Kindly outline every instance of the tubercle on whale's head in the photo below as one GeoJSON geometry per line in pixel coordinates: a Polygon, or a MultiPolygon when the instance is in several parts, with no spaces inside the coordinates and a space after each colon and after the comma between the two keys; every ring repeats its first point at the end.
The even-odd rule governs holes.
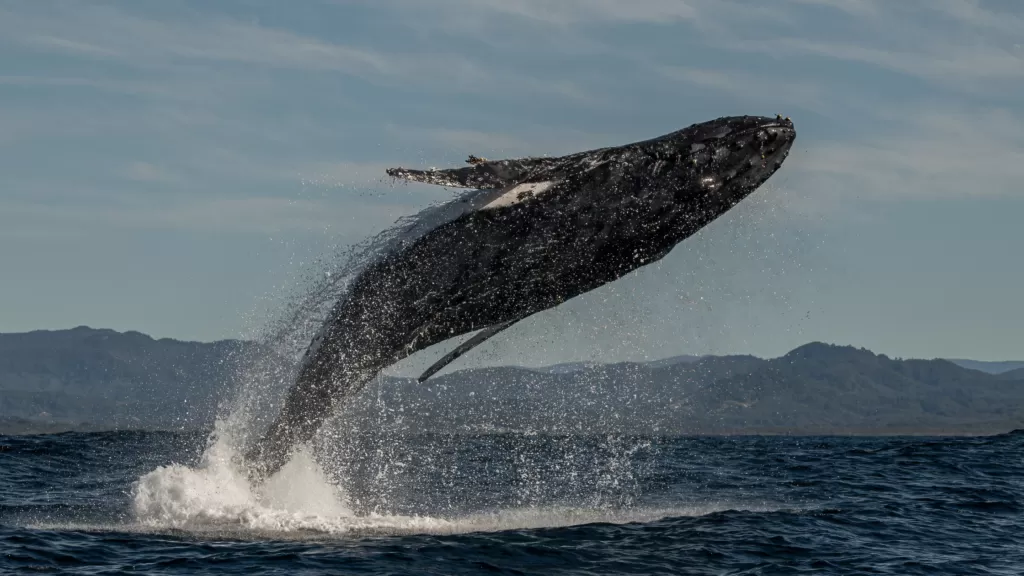
{"type": "MultiPolygon", "coordinates": [[[[672,159],[671,179],[679,185],[676,191],[684,190],[691,194],[694,189],[701,191],[710,204],[728,206],[736,204],[756,189],[781,167],[797,135],[791,118],[778,115],[774,117],[754,116],[726,117],[691,126],[656,139],[636,144],[648,157],[672,159]]],[[[659,163],[653,162],[653,169],[657,171],[659,163]]]]}

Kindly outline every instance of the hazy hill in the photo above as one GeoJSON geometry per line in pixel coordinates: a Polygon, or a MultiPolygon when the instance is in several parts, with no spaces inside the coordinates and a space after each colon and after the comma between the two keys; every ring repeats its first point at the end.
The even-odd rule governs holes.
{"type": "Polygon", "coordinates": [[[144,427],[171,427],[189,422],[209,422],[214,412],[219,391],[248,344],[237,341],[223,341],[211,343],[185,342],[169,339],[154,339],[141,333],[79,327],[69,330],[43,331],[15,334],[0,334],[0,419],[17,422],[20,427],[65,428],[70,422],[75,428],[144,427]]]}
{"type": "MultiPolygon", "coordinates": [[[[801,347],[780,358],[770,360],[755,371],[718,382],[713,397],[718,399],[720,426],[724,428],[751,427],[783,431],[802,430],[836,431],[887,430],[906,432],[934,430],[989,431],[1014,428],[1024,421],[1024,381],[1006,379],[964,368],[946,360],[897,360],[862,349],[813,343],[801,347]]],[[[713,400],[707,407],[716,408],[713,400]]]]}
{"type": "Polygon", "coordinates": [[[627,363],[603,365],[570,372],[542,372],[519,368],[493,368],[455,372],[418,385],[412,379],[383,381],[378,394],[366,395],[352,411],[390,425],[391,417],[379,407],[402,406],[401,427],[431,428],[437,420],[451,427],[481,431],[526,428],[547,432],[735,433],[983,433],[1005,431],[1024,426],[1024,378],[1014,379],[967,369],[945,360],[897,360],[862,349],[814,343],[801,347],[780,358],[765,360],[749,356],[707,357],[695,361],[660,364],[627,363]]]}
{"type": "Polygon", "coordinates": [[[1006,380],[1017,380],[1024,381],[1024,367],[1017,369],[999,373],[999,377],[1006,380]]]}
{"type": "Polygon", "coordinates": [[[1024,369],[1024,361],[983,361],[960,359],[951,359],[949,360],[963,367],[993,374],[1000,374],[1015,370],[1024,369]]]}
{"type": "MultiPolygon", "coordinates": [[[[411,430],[475,431],[528,430],[543,432],[746,433],[988,433],[1024,427],[1024,369],[994,375],[944,360],[900,360],[851,347],[812,343],[770,361],[751,356],[679,357],[647,363],[566,364],[545,368],[496,367],[453,372],[418,385],[413,379],[385,378],[375,381],[342,413],[339,424],[411,430]]],[[[250,357],[255,345],[237,341],[203,343],[151,338],[139,333],[81,328],[0,335],[0,430],[47,430],[77,428],[210,426],[216,407],[239,363],[250,357]]]]}

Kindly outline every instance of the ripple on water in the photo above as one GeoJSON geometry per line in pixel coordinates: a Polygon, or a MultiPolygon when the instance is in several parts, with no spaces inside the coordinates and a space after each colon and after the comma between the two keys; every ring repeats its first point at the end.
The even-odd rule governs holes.
{"type": "Polygon", "coordinates": [[[599,442],[545,448],[544,439],[466,438],[443,442],[424,440],[409,449],[434,463],[409,465],[385,475],[367,468],[367,477],[340,482],[303,452],[258,490],[253,490],[235,468],[229,444],[203,446],[203,438],[125,434],[0,438],[0,524],[0,571],[191,573],[207,571],[247,574],[291,572],[434,573],[537,572],[584,573],[746,573],[1017,574],[1024,563],[1021,505],[1024,435],[963,439],[854,438],[662,439],[659,450],[633,452],[607,469],[632,469],[617,485],[567,462],[599,462],[580,453],[602,454],[599,442]],[[387,492],[368,509],[352,505],[357,498],[339,487],[387,492]],[[601,498],[580,498],[571,491],[572,481],[586,493],[605,490],[601,498]],[[569,470],[564,484],[556,477],[560,468],[569,470]],[[534,454],[507,456],[512,447],[534,454]]]}

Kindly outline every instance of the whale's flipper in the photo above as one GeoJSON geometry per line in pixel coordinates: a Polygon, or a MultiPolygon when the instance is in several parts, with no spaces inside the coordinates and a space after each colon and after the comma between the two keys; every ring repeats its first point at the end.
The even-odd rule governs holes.
{"type": "Polygon", "coordinates": [[[559,159],[541,157],[490,161],[470,155],[471,166],[461,168],[420,170],[400,168],[388,168],[387,174],[393,177],[418,182],[449,187],[484,189],[498,189],[513,185],[529,178],[532,173],[547,169],[559,159]]]}
{"type": "Polygon", "coordinates": [[[510,320],[484,329],[454,349],[431,366],[416,380],[421,383],[462,355],[490,338],[515,323],[518,320],[510,320]]]}

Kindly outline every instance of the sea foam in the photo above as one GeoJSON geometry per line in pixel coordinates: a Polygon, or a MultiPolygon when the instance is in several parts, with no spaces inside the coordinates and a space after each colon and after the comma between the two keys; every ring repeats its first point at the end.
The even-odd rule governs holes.
{"type": "Polygon", "coordinates": [[[178,531],[227,534],[242,537],[302,538],[312,536],[388,534],[448,534],[572,526],[581,524],[647,522],[667,517],[703,515],[732,507],[711,505],[704,506],[621,510],[557,506],[500,509],[446,518],[437,517],[354,513],[347,505],[345,491],[331,483],[307,450],[301,450],[277,473],[257,488],[251,486],[244,471],[238,468],[234,449],[226,438],[212,441],[195,468],[177,464],[159,467],[141,477],[133,487],[133,508],[139,528],[146,531],[178,531]]]}

